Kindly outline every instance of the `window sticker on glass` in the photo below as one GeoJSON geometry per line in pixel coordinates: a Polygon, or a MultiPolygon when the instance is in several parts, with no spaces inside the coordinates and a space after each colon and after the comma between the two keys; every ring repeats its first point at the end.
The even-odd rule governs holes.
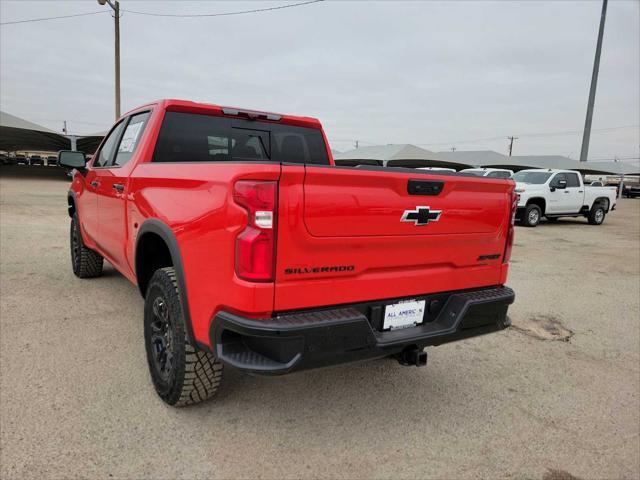
{"type": "Polygon", "coordinates": [[[133,152],[135,146],[137,142],[138,136],[144,123],[142,122],[138,122],[134,124],[129,124],[126,129],[123,136],[119,147],[118,152],[124,152],[129,153],[133,152]]]}

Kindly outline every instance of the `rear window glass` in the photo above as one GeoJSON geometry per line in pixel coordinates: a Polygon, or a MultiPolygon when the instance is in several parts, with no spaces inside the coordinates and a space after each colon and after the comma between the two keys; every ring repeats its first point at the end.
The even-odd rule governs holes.
{"type": "Polygon", "coordinates": [[[202,162],[235,161],[279,162],[288,163],[329,164],[322,133],[317,129],[253,121],[238,120],[224,117],[176,112],[167,112],[160,131],[153,158],[153,162],[202,162]]]}

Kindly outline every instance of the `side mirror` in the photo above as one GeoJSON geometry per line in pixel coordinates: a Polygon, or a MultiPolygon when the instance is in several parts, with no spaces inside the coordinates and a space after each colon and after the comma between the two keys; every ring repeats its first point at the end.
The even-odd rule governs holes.
{"type": "Polygon", "coordinates": [[[63,150],[58,152],[58,165],[68,168],[73,169],[81,169],[85,168],[86,164],[86,160],[84,152],[77,151],[63,150]]]}
{"type": "Polygon", "coordinates": [[[550,191],[553,192],[557,189],[565,189],[567,185],[567,181],[565,180],[559,180],[551,183],[550,187],[550,191]]]}

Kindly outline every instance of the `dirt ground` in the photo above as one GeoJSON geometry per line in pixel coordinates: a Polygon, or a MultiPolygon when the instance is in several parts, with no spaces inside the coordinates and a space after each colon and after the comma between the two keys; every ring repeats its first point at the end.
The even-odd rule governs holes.
{"type": "Polygon", "coordinates": [[[584,219],[570,219],[532,229],[517,227],[509,284],[518,296],[509,313],[515,327],[497,334],[428,349],[428,368],[403,367],[387,359],[271,378],[251,377],[227,369],[221,394],[212,402],[186,409],[167,408],[155,394],[148,375],[142,337],[142,300],[136,289],[108,265],[102,278],[84,281],[73,276],[69,261],[65,179],[18,178],[0,174],[0,479],[47,478],[506,478],[511,479],[640,478],[640,199],[623,200],[601,227],[589,226],[584,219]]]}

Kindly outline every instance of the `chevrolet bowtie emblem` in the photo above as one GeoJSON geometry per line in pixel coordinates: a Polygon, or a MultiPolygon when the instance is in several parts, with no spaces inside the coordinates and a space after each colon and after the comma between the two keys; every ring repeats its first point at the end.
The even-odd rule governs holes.
{"type": "Polygon", "coordinates": [[[413,210],[405,210],[400,221],[405,222],[413,222],[417,226],[427,225],[431,221],[438,221],[441,215],[442,211],[440,210],[432,210],[427,206],[418,206],[413,210]]]}

